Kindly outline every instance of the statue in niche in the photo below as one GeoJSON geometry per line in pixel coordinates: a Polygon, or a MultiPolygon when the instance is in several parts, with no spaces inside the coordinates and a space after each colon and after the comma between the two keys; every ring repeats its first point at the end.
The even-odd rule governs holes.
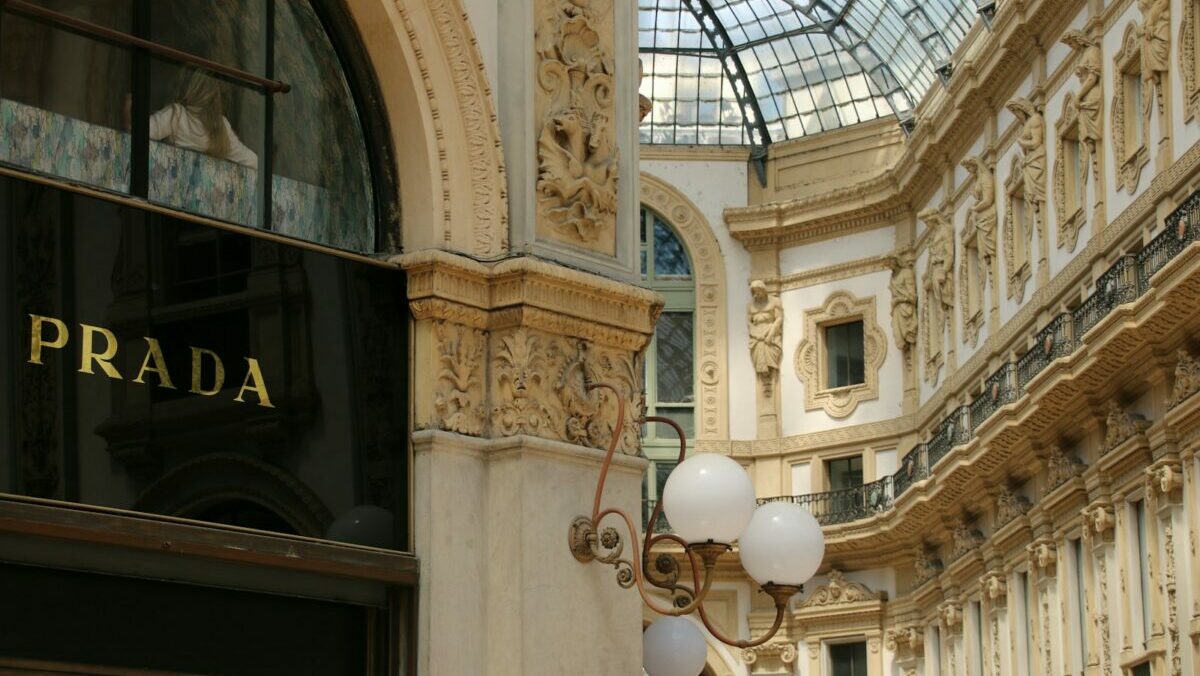
{"type": "Polygon", "coordinates": [[[750,286],[752,300],[747,309],[750,349],[753,366],[767,396],[771,395],[773,379],[782,359],[782,334],[783,312],[781,303],[777,295],[769,294],[763,280],[754,280],[750,286]]]}
{"type": "Polygon", "coordinates": [[[929,263],[925,275],[925,285],[931,296],[931,302],[935,307],[930,309],[938,311],[940,317],[944,317],[953,307],[953,272],[955,256],[954,249],[954,235],[952,227],[941,210],[937,208],[929,208],[918,214],[918,218],[924,221],[931,230],[929,249],[929,263]]]}
{"type": "Polygon", "coordinates": [[[916,279],[914,269],[914,258],[911,250],[905,250],[890,258],[890,265],[892,273],[889,288],[891,296],[893,337],[898,348],[903,352],[916,345],[918,333],[917,304],[918,300],[916,279]]]}
{"type": "Polygon", "coordinates": [[[1022,175],[1025,201],[1032,209],[1036,223],[1040,225],[1046,197],[1045,175],[1046,170],[1045,125],[1044,118],[1033,103],[1022,97],[1016,97],[1005,105],[1021,122],[1022,126],[1017,141],[1022,151],[1022,175]]]}
{"type": "Polygon", "coordinates": [[[1102,86],[1103,69],[1102,64],[1102,52],[1099,42],[1078,30],[1071,30],[1063,35],[1061,41],[1080,53],[1075,70],[1080,86],[1075,103],[1077,110],[1077,132],[1079,141],[1085,154],[1083,164],[1090,165],[1094,179],[1099,179],[1099,154],[1097,149],[1103,133],[1102,124],[1103,97],[1102,86]]]}
{"type": "Polygon", "coordinates": [[[994,179],[994,175],[983,159],[975,156],[963,160],[962,165],[970,174],[972,181],[971,193],[974,201],[968,213],[969,225],[973,225],[977,234],[976,239],[978,250],[988,276],[990,278],[992,261],[996,253],[996,242],[995,233],[997,222],[994,179]]]}
{"type": "Polygon", "coordinates": [[[598,28],[605,10],[592,7],[592,0],[572,0],[558,8],[539,25],[535,35],[535,48],[540,60],[536,80],[548,103],[538,139],[538,178],[539,212],[554,225],[556,231],[586,245],[596,245],[615,228],[618,172],[617,151],[612,133],[614,60],[603,44],[598,28]]]}
{"type": "Polygon", "coordinates": [[[1170,41],[1170,0],[1138,0],[1138,6],[1143,18],[1140,30],[1141,44],[1141,75],[1144,86],[1144,112],[1148,114],[1150,110],[1150,88],[1153,87],[1160,115],[1163,111],[1164,99],[1163,85],[1165,74],[1169,71],[1171,58],[1170,41]]]}

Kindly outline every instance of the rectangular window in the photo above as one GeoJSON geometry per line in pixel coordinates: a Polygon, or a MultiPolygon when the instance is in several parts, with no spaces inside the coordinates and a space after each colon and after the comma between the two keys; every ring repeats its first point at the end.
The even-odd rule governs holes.
{"type": "Polygon", "coordinates": [[[827,365],[827,388],[835,388],[865,383],[864,361],[863,323],[861,320],[825,327],[825,334],[827,365]]]}
{"type": "Polygon", "coordinates": [[[1148,564],[1148,545],[1145,503],[1142,499],[1133,503],[1135,514],[1137,564],[1139,576],[1139,596],[1141,612],[1142,639],[1144,643],[1150,635],[1151,624],[1150,617],[1150,584],[1148,564]]]}
{"type": "Polygon", "coordinates": [[[924,653],[928,676],[941,676],[942,672],[941,655],[941,637],[940,626],[935,624],[926,632],[929,639],[926,644],[924,653]]]}
{"type": "Polygon", "coordinates": [[[1083,156],[1080,140],[1069,137],[1064,139],[1063,147],[1064,151],[1065,185],[1065,212],[1068,218],[1082,207],[1084,200],[1084,187],[1085,169],[1082,164],[1083,156]]]}
{"type": "Polygon", "coordinates": [[[834,491],[860,487],[863,483],[863,459],[860,455],[826,461],[826,468],[829,481],[829,490],[834,491]]]}
{"type": "Polygon", "coordinates": [[[1017,620],[1022,628],[1019,635],[1019,639],[1025,667],[1025,673],[1030,674],[1034,673],[1033,666],[1033,652],[1034,648],[1032,608],[1034,607],[1033,592],[1029,575],[1025,572],[1017,572],[1019,608],[1020,616],[1017,620]]]}
{"type": "Polygon", "coordinates": [[[1153,676],[1149,662],[1145,662],[1132,667],[1131,666],[1130,672],[1131,676],[1153,676]]]}
{"type": "Polygon", "coordinates": [[[1075,612],[1076,610],[1075,625],[1072,629],[1075,642],[1078,647],[1078,653],[1080,669],[1086,666],[1088,653],[1087,610],[1087,596],[1085,578],[1085,565],[1082,539],[1078,538],[1070,541],[1072,556],[1075,612]]]}
{"type": "Polygon", "coordinates": [[[856,642],[854,643],[835,644],[830,646],[831,676],[866,676],[868,672],[866,660],[866,642],[856,642]]]}
{"type": "Polygon", "coordinates": [[[1144,143],[1143,135],[1142,114],[1144,103],[1144,95],[1140,70],[1123,72],[1125,95],[1124,118],[1125,147],[1127,156],[1136,153],[1144,143]]]}

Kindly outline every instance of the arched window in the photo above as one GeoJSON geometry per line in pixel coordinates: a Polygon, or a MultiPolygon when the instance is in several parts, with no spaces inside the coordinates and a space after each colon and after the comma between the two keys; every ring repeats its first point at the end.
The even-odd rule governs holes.
{"type": "MultiPolygon", "coordinates": [[[[665,298],[665,306],[645,358],[646,414],[672,418],[680,424],[689,438],[695,434],[695,283],[692,263],[680,237],[663,218],[644,206],[641,211],[641,270],[644,283],[665,298]]],[[[675,432],[665,425],[647,425],[644,430],[643,449],[652,464],[643,488],[647,507],[646,518],[661,493],[662,487],[678,456],[678,442],[675,432]]]]}
{"type": "Polygon", "coordinates": [[[377,226],[381,215],[395,212],[389,197],[375,194],[386,181],[373,181],[385,143],[368,143],[354,93],[370,85],[370,77],[349,78],[317,3],[306,0],[99,0],[89,3],[49,1],[0,4],[0,163],[77,185],[131,197],[174,210],[363,253],[395,246],[394,238],[377,226]]]}

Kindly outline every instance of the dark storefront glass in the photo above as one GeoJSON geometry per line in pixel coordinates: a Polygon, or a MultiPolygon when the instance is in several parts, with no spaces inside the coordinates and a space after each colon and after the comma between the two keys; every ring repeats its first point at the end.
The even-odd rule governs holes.
{"type": "Polygon", "coordinates": [[[400,271],[269,241],[239,232],[195,224],[21,180],[0,177],[0,356],[0,492],[91,504],[400,549],[406,548],[407,492],[405,295],[400,271]]]}

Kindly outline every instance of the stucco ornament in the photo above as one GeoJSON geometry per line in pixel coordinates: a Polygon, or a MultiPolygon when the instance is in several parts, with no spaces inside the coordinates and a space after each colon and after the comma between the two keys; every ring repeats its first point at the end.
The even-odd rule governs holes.
{"type": "Polygon", "coordinates": [[[761,657],[772,657],[776,658],[785,665],[793,664],[797,657],[796,645],[789,641],[773,641],[764,645],[750,648],[743,649],[741,653],[742,660],[745,664],[752,665],[757,663],[761,657]]]}
{"type": "Polygon", "coordinates": [[[990,573],[981,580],[981,586],[986,592],[988,596],[993,602],[1003,598],[1007,593],[1007,582],[1003,575],[999,573],[990,573]]]}
{"type": "Polygon", "coordinates": [[[611,253],[617,204],[618,154],[613,135],[614,115],[614,64],[605,27],[611,23],[611,3],[607,0],[571,0],[554,4],[553,11],[540,22],[535,35],[535,47],[539,60],[537,79],[541,94],[542,125],[538,140],[539,173],[537,182],[539,218],[551,224],[555,232],[569,241],[611,253]]]}
{"type": "Polygon", "coordinates": [[[520,434],[544,435],[552,428],[552,413],[543,402],[544,398],[539,390],[543,382],[549,362],[539,337],[523,328],[503,337],[492,366],[497,382],[500,402],[492,409],[492,423],[495,431],[505,436],[512,436],[520,434]]]}
{"type": "Polygon", "coordinates": [[[1086,466],[1074,456],[1066,454],[1059,446],[1055,446],[1050,449],[1046,463],[1046,480],[1048,489],[1056,488],[1081,473],[1086,466]]]}
{"type": "Polygon", "coordinates": [[[1173,408],[1195,393],[1200,390],[1200,363],[1184,348],[1179,348],[1174,378],[1175,378],[1170,403],[1173,408]]]}
{"type": "Polygon", "coordinates": [[[801,606],[807,608],[879,600],[883,598],[880,592],[873,592],[863,584],[847,580],[844,576],[843,572],[837,569],[831,569],[828,574],[829,580],[827,584],[817,588],[813,593],[801,606]]]}
{"type": "Polygon", "coordinates": [[[915,578],[914,586],[919,586],[925,582],[937,576],[942,571],[942,563],[923,545],[918,545],[914,550],[913,562],[915,578]]]}
{"type": "Polygon", "coordinates": [[[978,530],[970,527],[965,520],[961,520],[956,523],[952,533],[953,548],[952,555],[952,559],[957,559],[977,548],[982,544],[984,539],[982,533],[978,530]]]}
{"type": "Polygon", "coordinates": [[[1171,52],[1170,37],[1170,0],[1138,0],[1138,6],[1143,18],[1141,29],[1141,74],[1146,95],[1144,102],[1147,112],[1151,104],[1150,89],[1152,86],[1155,93],[1154,99],[1157,103],[1160,115],[1164,108],[1164,78],[1170,69],[1171,52]]]}
{"type": "Polygon", "coordinates": [[[438,418],[435,422],[436,428],[477,437],[483,433],[485,418],[482,381],[486,338],[481,330],[443,321],[436,324],[440,368],[434,398],[435,410],[438,418]]]}
{"type": "Polygon", "coordinates": [[[1018,144],[1022,151],[1021,165],[1025,200],[1034,211],[1036,222],[1040,228],[1042,211],[1046,198],[1046,153],[1045,122],[1041,113],[1031,101],[1022,97],[1016,97],[1007,102],[1006,108],[1016,116],[1021,123],[1021,129],[1017,139],[1018,144]]]}
{"type": "Polygon", "coordinates": [[[1069,30],[1062,37],[1060,41],[1071,47],[1079,53],[1075,71],[1080,87],[1076,95],[1075,104],[1077,114],[1078,138],[1085,153],[1083,165],[1091,167],[1093,178],[1099,179],[1099,153],[1098,148],[1103,132],[1102,120],[1103,100],[1102,80],[1103,76],[1103,56],[1099,41],[1078,30],[1069,30]]]}
{"type": "Polygon", "coordinates": [[[907,250],[889,258],[892,275],[889,284],[891,299],[893,335],[896,345],[902,351],[907,351],[916,345],[918,337],[918,321],[917,308],[918,298],[913,253],[907,250]]]}
{"type": "Polygon", "coordinates": [[[750,352],[753,365],[764,392],[767,396],[771,396],[773,384],[782,359],[783,307],[777,295],[769,293],[763,280],[755,280],[750,285],[752,298],[747,310],[750,352]]]}
{"type": "Polygon", "coordinates": [[[1006,486],[1001,491],[996,500],[996,522],[997,526],[1005,525],[1028,511],[1030,504],[1029,500],[1006,486]]]}
{"type": "Polygon", "coordinates": [[[1045,576],[1053,577],[1056,571],[1057,553],[1056,544],[1051,540],[1042,538],[1027,546],[1027,552],[1031,563],[1045,576]]]}
{"type": "Polygon", "coordinates": [[[1110,401],[1108,407],[1106,421],[1105,450],[1112,450],[1130,438],[1142,432],[1149,426],[1149,422],[1140,414],[1127,412],[1116,401],[1110,401]]]}
{"type": "Polygon", "coordinates": [[[971,193],[974,201],[968,213],[968,228],[973,227],[976,233],[976,239],[979,252],[990,280],[992,261],[996,254],[996,239],[995,235],[997,220],[995,194],[995,181],[993,172],[983,159],[973,155],[963,161],[962,166],[970,173],[972,184],[971,193]]]}
{"type": "Polygon", "coordinates": [[[795,372],[804,386],[804,410],[823,409],[830,417],[843,418],[851,414],[862,401],[877,399],[880,395],[880,370],[885,362],[887,347],[886,335],[877,322],[875,297],[860,299],[845,291],[837,291],[830,295],[823,306],[805,310],[802,338],[795,352],[795,372]],[[834,388],[827,380],[828,367],[825,344],[825,329],[829,326],[856,320],[861,320],[863,325],[863,382],[834,388]]]}

